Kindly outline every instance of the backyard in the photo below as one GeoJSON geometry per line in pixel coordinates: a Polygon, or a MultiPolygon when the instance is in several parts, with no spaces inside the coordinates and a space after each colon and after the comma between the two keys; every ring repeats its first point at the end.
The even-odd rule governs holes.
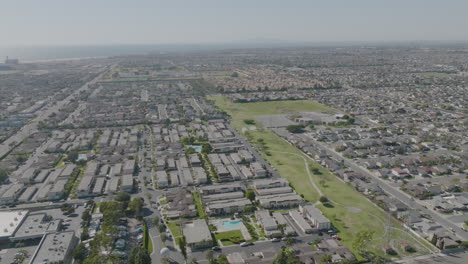
{"type": "Polygon", "coordinates": [[[214,232],[215,239],[218,241],[221,241],[222,245],[225,246],[236,244],[238,244],[245,241],[241,231],[239,230],[230,230],[232,231],[218,232],[214,232]]]}

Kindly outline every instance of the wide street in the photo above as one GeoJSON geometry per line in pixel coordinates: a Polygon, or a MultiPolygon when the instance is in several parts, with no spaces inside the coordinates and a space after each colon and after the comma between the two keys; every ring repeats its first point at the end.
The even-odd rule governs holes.
{"type": "MultiPolygon", "coordinates": [[[[215,257],[221,254],[227,255],[236,252],[244,252],[248,255],[257,252],[268,251],[266,250],[279,251],[283,247],[288,247],[284,241],[277,242],[273,242],[269,240],[260,241],[254,242],[254,245],[242,247],[238,245],[234,245],[222,247],[220,251],[214,251],[214,255],[215,257]]],[[[325,239],[329,238],[329,235],[323,234],[323,236],[319,236],[318,234],[307,235],[298,237],[294,237],[294,244],[298,244],[302,243],[304,244],[312,242],[318,238],[325,239]]],[[[211,251],[211,249],[207,249],[202,251],[195,251],[190,253],[188,259],[196,258],[199,263],[209,263],[206,259],[206,255],[208,251],[211,251]]]]}

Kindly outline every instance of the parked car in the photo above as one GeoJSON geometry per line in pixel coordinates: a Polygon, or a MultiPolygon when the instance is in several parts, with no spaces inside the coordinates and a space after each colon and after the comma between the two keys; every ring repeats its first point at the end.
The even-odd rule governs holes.
{"type": "Polygon", "coordinates": [[[271,239],[271,242],[278,242],[282,241],[278,238],[275,238],[271,239]]]}
{"type": "Polygon", "coordinates": [[[212,247],[212,250],[215,251],[219,251],[222,249],[220,247],[216,246],[212,247]]]}

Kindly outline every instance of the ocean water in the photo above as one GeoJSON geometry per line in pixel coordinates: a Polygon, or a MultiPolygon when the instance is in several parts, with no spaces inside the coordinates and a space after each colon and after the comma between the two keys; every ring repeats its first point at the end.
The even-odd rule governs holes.
{"type": "Polygon", "coordinates": [[[0,46],[0,63],[8,56],[12,59],[18,59],[21,61],[28,61],[49,60],[73,58],[100,57],[127,55],[138,55],[177,52],[203,51],[214,50],[232,49],[253,48],[268,48],[304,45],[303,43],[281,42],[282,43],[268,42],[237,42],[233,43],[205,44],[156,44],[134,45],[90,45],[86,46],[82,45],[70,46],[16,46],[4,47],[0,46]]]}
{"type": "Polygon", "coordinates": [[[24,46],[4,47],[0,47],[0,61],[3,61],[7,57],[17,59],[21,61],[28,61],[49,60],[73,58],[98,57],[116,56],[123,55],[138,55],[154,53],[178,51],[186,49],[197,49],[197,47],[193,47],[178,45],[96,45],[94,46],[24,46]]]}
{"type": "Polygon", "coordinates": [[[85,46],[26,46],[4,47],[0,47],[0,62],[2,62],[7,56],[12,59],[19,59],[20,61],[32,61],[49,60],[73,58],[102,57],[125,55],[136,55],[153,54],[173,52],[201,51],[237,48],[246,47],[243,45],[216,44],[196,45],[179,45],[175,44],[173,45],[107,45],[85,46]]]}

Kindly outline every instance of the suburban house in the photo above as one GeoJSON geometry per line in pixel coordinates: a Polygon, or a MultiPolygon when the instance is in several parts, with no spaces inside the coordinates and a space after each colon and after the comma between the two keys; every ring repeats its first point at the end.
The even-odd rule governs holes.
{"type": "Polygon", "coordinates": [[[331,228],[331,224],[329,220],[324,216],[323,216],[322,212],[310,204],[306,204],[306,205],[299,206],[299,209],[305,218],[306,218],[311,222],[313,226],[319,230],[326,230],[331,228]]]}

